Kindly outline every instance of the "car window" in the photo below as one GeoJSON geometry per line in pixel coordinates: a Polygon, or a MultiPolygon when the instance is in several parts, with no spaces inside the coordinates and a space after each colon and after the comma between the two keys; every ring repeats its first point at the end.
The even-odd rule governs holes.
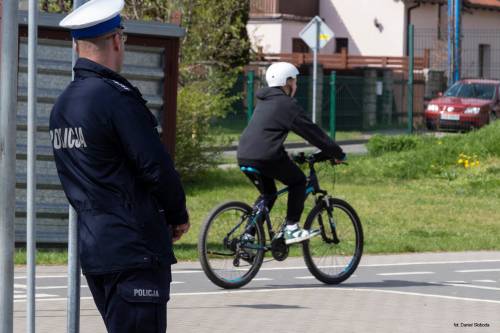
{"type": "Polygon", "coordinates": [[[453,85],[445,92],[444,96],[456,97],[469,98],[488,99],[489,100],[493,99],[495,91],[495,86],[491,84],[475,83],[466,83],[458,82],[453,85]]]}
{"type": "Polygon", "coordinates": [[[454,84],[444,93],[444,96],[457,97],[460,90],[462,86],[463,85],[459,82],[458,82],[454,84]]]}
{"type": "Polygon", "coordinates": [[[485,84],[474,84],[475,94],[476,94],[476,98],[483,99],[489,99],[489,100],[493,99],[495,89],[495,85],[485,84]]]}

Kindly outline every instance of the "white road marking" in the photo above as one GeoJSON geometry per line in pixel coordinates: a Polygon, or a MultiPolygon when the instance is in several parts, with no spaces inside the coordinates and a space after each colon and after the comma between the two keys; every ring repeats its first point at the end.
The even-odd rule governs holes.
{"type": "MultiPolygon", "coordinates": [[[[357,267],[383,267],[400,266],[423,265],[430,265],[453,264],[482,263],[495,263],[500,262],[500,259],[486,259],[482,260],[443,261],[417,262],[388,263],[378,264],[361,264],[357,267]]],[[[304,270],[308,268],[305,266],[293,266],[291,267],[262,267],[259,271],[289,270],[304,270]]],[[[199,269],[194,269],[192,270],[173,270],[171,274],[182,274],[203,273],[203,271],[199,269]]],[[[59,275],[37,275],[36,278],[67,278],[67,274],[61,274],[59,275]]],[[[345,267],[345,265],[339,265],[337,266],[324,266],[323,268],[345,267]]],[[[26,279],[26,276],[15,276],[14,279],[26,279]]],[[[499,269],[495,271],[499,271],[499,269]]]]}
{"type": "MultiPolygon", "coordinates": [[[[66,289],[68,288],[67,285],[61,285],[59,286],[42,286],[36,287],[36,290],[44,290],[61,289],[66,289]]],[[[14,284],[15,289],[16,288],[23,289],[27,289],[27,287],[26,285],[18,284],[14,284]]],[[[88,285],[82,285],[79,287],[84,288],[88,288],[88,285]]]]}
{"type": "Polygon", "coordinates": [[[442,261],[420,262],[416,262],[398,263],[376,264],[360,264],[359,267],[374,267],[395,266],[420,265],[424,265],[445,264],[456,264],[477,263],[485,263],[500,262],[500,259],[486,259],[482,260],[478,260],[460,261],[442,261]]]}
{"type": "Polygon", "coordinates": [[[432,274],[436,274],[433,272],[396,272],[392,273],[380,273],[376,275],[383,276],[391,276],[408,275],[421,275],[432,274]]]}
{"type": "Polygon", "coordinates": [[[171,281],[171,284],[183,284],[186,282],[180,281],[171,281]]]}
{"type": "Polygon", "coordinates": [[[184,274],[199,273],[203,273],[203,271],[201,270],[192,270],[178,271],[172,270],[172,274],[184,274]]]}
{"type": "Polygon", "coordinates": [[[255,278],[251,280],[254,281],[271,281],[275,279],[270,278],[255,278]]]}
{"type": "Polygon", "coordinates": [[[465,270],[457,270],[454,272],[461,273],[467,273],[484,272],[500,272],[500,268],[498,269],[483,269],[465,270]]]}
{"type": "MultiPolygon", "coordinates": [[[[66,289],[68,288],[67,285],[65,286],[46,286],[36,287],[37,290],[43,290],[60,289],[66,289]]],[[[88,288],[88,285],[82,285],[79,287],[84,288],[88,288]]]]}
{"type": "MultiPolygon", "coordinates": [[[[304,291],[318,291],[325,292],[329,291],[338,292],[350,291],[359,292],[368,292],[392,294],[414,296],[431,298],[435,298],[473,302],[500,304],[500,300],[481,299],[431,294],[409,292],[390,290],[360,288],[348,288],[338,287],[334,288],[322,287],[311,287],[309,288],[305,287],[303,288],[284,288],[248,290],[228,290],[209,292],[174,293],[171,293],[171,297],[190,296],[201,296],[220,295],[246,293],[266,293],[281,292],[304,291]]],[[[62,297],[60,298],[48,298],[40,299],[39,302],[56,301],[67,301],[67,297],[62,297]]],[[[93,300],[93,297],[81,297],[80,300],[93,300]]],[[[27,301],[24,299],[16,299],[14,303],[25,302],[27,301]]],[[[458,285],[456,286],[469,286],[467,285],[458,285]]]]}
{"type": "Polygon", "coordinates": [[[298,291],[307,291],[309,290],[326,292],[327,291],[344,291],[367,292],[374,292],[394,294],[416,296],[456,300],[500,304],[500,300],[479,299],[451,296],[431,294],[408,292],[391,290],[387,290],[363,288],[336,288],[314,287],[309,288],[286,288],[251,290],[235,290],[231,291],[227,290],[223,291],[208,292],[178,293],[172,293],[170,297],[179,296],[198,296],[221,295],[227,294],[250,293],[268,293],[285,291],[283,292],[298,291]]]}
{"type": "MultiPolygon", "coordinates": [[[[453,283],[451,284],[455,283],[462,284],[468,283],[465,281],[444,281],[444,283],[453,283]]],[[[429,283],[431,283],[430,281],[429,283]]]]}
{"type": "MultiPolygon", "coordinates": [[[[36,275],[36,279],[49,278],[66,278],[69,276],[66,274],[62,274],[60,275],[36,275]]],[[[14,278],[15,280],[20,279],[25,279],[28,277],[24,276],[15,276],[14,278]]],[[[82,274],[81,277],[84,277],[82,274]]]]}
{"type": "MultiPolygon", "coordinates": [[[[57,297],[59,295],[47,294],[35,294],[35,298],[53,297],[57,297]]],[[[22,299],[26,299],[27,297],[27,295],[25,294],[23,295],[14,295],[14,299],[17,300],[22,299]]]]}
{"type": "MultiPolygon", "coordinates": [[[[58,298],[47,298],[37,299],[37,302],[58,301],[62,301],[66,302],[68,299],[65,297],[60,297],[58,298]]],[[[21,303],[26,302],[26,299],[18,299],[13,301],[15,302],[13,303],[21,303]]],[[[93,300],[93,297],[89,296],[90,297],[80,297],[80,300],[93,300]]]]}
{"type": "MultiPolygon", "coordinates": [[[[357,267],[383,267],[400,266],[423,265],[430,265],[453,264],[481,263],[493,263],[500,262],[500,259],[485,259],[483,260],[457,261],[451,261],[417,262],[390,263],[384,264],[361,264],[357,267]]],[[[305,266],[292,266],[288,267],[263,267],[258,271],[266,271],[289,270],[305,270],[308,268],[305,266]]],[[[342,268],[347,265],[331,265],[329,266],[320,266],[320,268],[342,268]]],[[[183,272],[194,273],[199,273],[204,271],[181,271],[178,273],[185,273],[183,272]]],[[[172,271],[172,273],[176,273],[176,271],[172,271]]]]}
{"type": "Polygon", "coordinates": [[[473,280],[473,282],[488,283],[496,283],[496,281],[494,280],[473,280]]]}
{"type": "Polygon", "coordinates": [[[467,284],[460,284],[446,283],[442,283],[445,285],[458,287],[462,287],[478,289],[491,290],[500,291],[500,288],[484,286],[473,285],[467,284]]]}
{"type": "MultiPolygon", "coordinates": [[[[303,276],[299,277],[295,277],[295,279],[316,279],[316,277],[312,276],[303,276]]],[[[354,274],[353,274],[349,277],[351,278],[358,277],[358,275],[354,274]]]]}

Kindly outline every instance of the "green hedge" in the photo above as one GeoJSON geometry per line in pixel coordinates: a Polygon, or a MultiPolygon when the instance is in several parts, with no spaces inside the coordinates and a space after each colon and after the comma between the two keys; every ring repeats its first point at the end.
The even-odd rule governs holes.
{"type": "MultiPolygon", "coordinates": [[[[467,155],[470,159],[481,163],[487,160],[500,157],[500,120],[477,131],[456,135],[447,135],[441,138],[419,135],[390,137],[376,136],[368,142],[369,155],[358,159],[347,168],[340,169],[345,176],[350,178],[354,181],[376,181],[383,178],[404,179],[415,179],[434,176],[454,179],[464,168],[463,164],[458,163],[462,155],[467,155]]],[[[488,173],[495,171],[487,168],[482,171],[488,173]]]]}

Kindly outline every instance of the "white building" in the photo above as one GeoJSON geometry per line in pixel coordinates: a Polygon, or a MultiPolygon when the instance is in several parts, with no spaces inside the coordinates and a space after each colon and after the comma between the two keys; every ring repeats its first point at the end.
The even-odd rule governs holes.
{"type": "MultiPolygon", "coordinates": [[[[251,0],[252,8],[250,19],[247,28],[249,36],[256,50],[260,49],[264,53],[278,53],[307,52],[308,48],[300,39],[298,35],[300,31],[313,16],[319,15],[335,33],[335,39],[322,49],[320,53],[329,54],[338,52],[345,47],[350,55],[375,56],[405,56],[407,52],[407,27],[410,22],[415,28],[415,44],[416,56],[423,56],[423,49],[431,49],[431,68],[445,70],[447,62],[447,0],[265,0],[251,0]]],[[[479,76],[500,78],[500,0],[463,0],[462,23],[462,72],[463,76],[479,76]]]]}

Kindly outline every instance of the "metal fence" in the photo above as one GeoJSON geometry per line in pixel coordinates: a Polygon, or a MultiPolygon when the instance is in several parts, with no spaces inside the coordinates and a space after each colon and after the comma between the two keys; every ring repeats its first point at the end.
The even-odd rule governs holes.
{"type": "MultiPolygon", "coordinates": [[[[335,114],[335,128],[339,131],[374,131],[407,128],[408,102],[408,79],[406,74],[385,69],[363,69],[350,74],[340,74],[336,76],[335,88],[332,85],[331,73],[322,74],[318,76],[317,122],[325,131],[330,132],[332,110],[335,114]],[[332,89],[336,89],[335,96],[332,96],[332,89]]],[[[254,95],[258,89],[265,86],[263,71],[257,71],[253,83],[253,89],[249,89],[248,82],[248,72],[245,78],[242,73],[234,90],[244,92],[241,100],[233,105],[233,111],[224,119],[218,119],[214,121],[214,126],[229,129],[234,133],[241,132],[245,127],[249,118],[248,102],[247,95],[253,91],[254,95]]],[[[414,102],[413,107],[415,128],[423,127],[422,118],[424,109],[425,85],[425,76],[421,73],[416,73],[414,84],[414,102]]],[[[312,77],[308,75],[299,75],[298,80],[298,89],[295,97],[300,105],[312,116],[312,77]]],[[[253,96],[253,106],[259,101],[253,96]]]]}
{"type": "MultiPolygon", "coordinates": [[[[466,29],[462,31],[461,46],[461,77],[466,78],[475,78],[500,79],[500,31],[493,29],[466,29]]],[[[416,56],[422,56],[426,48],[430,50],[430,69],[441,71],[447,76],[448,58],[447,31],[435,29],[415,29],[415,48],[416,56]]]]}

